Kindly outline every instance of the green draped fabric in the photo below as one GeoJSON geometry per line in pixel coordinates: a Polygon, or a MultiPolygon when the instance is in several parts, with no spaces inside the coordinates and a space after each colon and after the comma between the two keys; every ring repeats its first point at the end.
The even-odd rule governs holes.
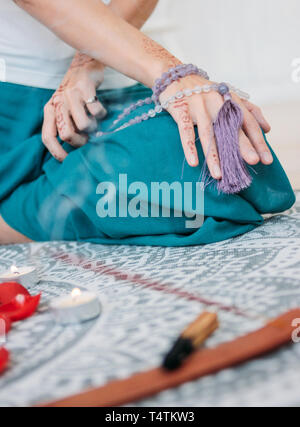
{"type": "MultiPolygon", "coordinates": [[[[53,91],[0,82],[0,212],[5,221],[12,227],[33,240],[74,240],[108,244],[129,244],[174,246],[203,244],[220,241],[252,230],[263,222],[262,214],[280,212],[290,208],[296,199],[285,173],[276,157],[272,165],[266,166],[259,164],[249,169],[254,179],[251,187],[237,195],[219,194],[212,183],[204,189],[204,223],[198,228],[187,227],[187,217],[173,215],[181,197],[176,200],[171,197],[171,211],[169,217],[151,216],[150,195],[153,182],[180,183],[183,189],[184,183],[190,182],[195,188],[201,174],[201,166],[204,160],[201,145],[197,142],[200,164],[198,168],[190,168],[185,161],[176,124],[166,111],[156,117],[113,134],[91,139],[83,148],[75,149],[64,143],[69,155],[62,164],[52,158],[42,144],[41,129],[43,118],[43,107],[52,95],[53,91]],[[120,194],[125,197],[123,188],[119,188],[119,175],[125,173],[129,184],[141,181],[147,191],[139,194],[142,203],[136,206],[141,211],[138,217],[99,216],[97,211],[102,195],[96,192],[100,183],[109,182],[115,185],[118,211],[120,194]],[[144,216],[148,209],[149,216],[144,216]]],[[[99,125],[102,131],[107,131],[114,120],[127,105],[149,95],[149,90],[140,85],[120,90],[99,91],[98,96],[108,111],[108,116],[99,125]]],[[[150,108],[146,105],[138,110],[139,115],[150,108]]],[[[196,189],[191,194],[193,198],[193,206],[196,206],[196,189]]],[[[161,198],[157,202],[162,208],[166,202],[161,198]]],[[[127,195],[129,201],[137,196],[127,195]]],[[[129,119],[138,113],[133,112],[129,119]]]]}

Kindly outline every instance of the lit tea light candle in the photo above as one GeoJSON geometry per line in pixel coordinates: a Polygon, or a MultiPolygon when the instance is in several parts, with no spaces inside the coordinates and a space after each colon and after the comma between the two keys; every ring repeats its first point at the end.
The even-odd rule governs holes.
{"type": "Polygon", "coordinates": [[[78,323],[90,320],[97,318],[100,314],[101,310],[101,306],[98,297],[94,293],[81,291],[79,288],[75,288],[70,295],[54,299],[50,304],[50,307],[57,321],[62,324],[78,323]]]}
{"type": "Polygon", "coordinates": [[[17,282],[21,284],[25,287],[28,287],[33,285],[37,283],[38,281],[37,269],[34,267],[26,266],[22,267],[18,267],[14,265],[12,265],[9,270],[6,271],[2,273],[0,273],[0,283],[3,282],[17,282]]]}
{"type": "Polygon", "coordinates": [[[12,265],[10,269],[12,274],[19,274],[18,268],[14,265],[12,265]]]}

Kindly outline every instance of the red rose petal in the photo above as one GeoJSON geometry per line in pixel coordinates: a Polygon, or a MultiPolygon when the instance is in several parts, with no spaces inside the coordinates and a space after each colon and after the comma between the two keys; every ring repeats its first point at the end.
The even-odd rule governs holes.
{"type": "Polygon", "coordinates": [[[3,347],[1,348],[0,349],[0,373],[2,373],[6,367],[9,360],[9,352],[3,347]]]}
{"type": "Polygon", "coordinates": [[[20,284],[16,282],[5,282],[0,284],[0,308],[2,304],[6,304],[10,302],[18,295],[25,295],[29,296],[30,295],[26,288],[24,287],[20,284]]]}
{"type": "Polygon", "coordinates": [[[29,317],[34,314],[40,302],[41,294],[34,296],[25,296],[24,303],[20,303],[15,299],[9,303],[4,305],[0,306],[0,315],[4,315],[9,318],[11,322],[19,321],[29,317]]]}

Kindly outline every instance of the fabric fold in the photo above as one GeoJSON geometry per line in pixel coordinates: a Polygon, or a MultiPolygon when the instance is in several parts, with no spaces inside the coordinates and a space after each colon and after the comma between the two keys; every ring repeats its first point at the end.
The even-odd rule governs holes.
{"type": "MultiPolygon", "coordinates": [[[[33,240],[75,240],[106,244],[127,244],[177,246],[207,244],[230,238],[252,230],[263,222],[262,214],[284,211],[293,205],[295,197],[287,177],[275,155],[273,164],[269,166],[260,164],[248,169],[253,179],[251,187],[236,195],[226,195],[218,192],[215,184],[207,185],[201,193],[200,184],[201,169],[204,159],[201,143],[197,142],[200,166],[196,168],[189,167],[185,161],[176,123],[166,112],[152,119],[100,138],[94,137],[83,147],[76,149],[64,144],[70,155],[60,164],[46,152],[41,140],[42,113],[41,107],[51,95],[49,91],[2,83],[0,94],[0,178],[0,211],[5,221],[14,228],[33,240]],[[3,118],[8,114],[15,119],[16,128],[13,133],[8,131],[3,118]],[[7,106],[6,99],[23,99],[19,107],[17,103],[7,106]],[[196,213],[200,223],[188,227],[196,213]],[[101,209],[106,208],[110,214],[104,215],[101,209]],[[170,215],[157,215],[157,211],[166,213],[170,215]]],[[[108,111],[108,115],[100,124],[101,131],[107,132],[124,107],[148,95],[150,90],[140,85],[120,90],[98,91],[99,98],[108,111]]],[[[139,114],[147,110],[149,106],[140,108],[139,114]]]]}

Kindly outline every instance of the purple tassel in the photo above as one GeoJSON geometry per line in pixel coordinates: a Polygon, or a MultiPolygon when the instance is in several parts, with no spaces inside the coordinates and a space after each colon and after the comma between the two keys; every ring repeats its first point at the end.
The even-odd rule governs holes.
{"type": "Polygon", "coordinates": [[[248,171],[245,163],[241,155],[239,147],[239,132],[242,126],[243,118],[243,114],[241,108],[232,100],[227,84],[221,83],[218,90],[220,94],[224,96],[225,102],[218,114],[217,118],[213,125],[220,160],[222,175],[222,179],[218,181],[217,186],[219,191],[228,194],[233,194],[238,193],[242,190],[250,186],[252,179],[248,171]]]}

